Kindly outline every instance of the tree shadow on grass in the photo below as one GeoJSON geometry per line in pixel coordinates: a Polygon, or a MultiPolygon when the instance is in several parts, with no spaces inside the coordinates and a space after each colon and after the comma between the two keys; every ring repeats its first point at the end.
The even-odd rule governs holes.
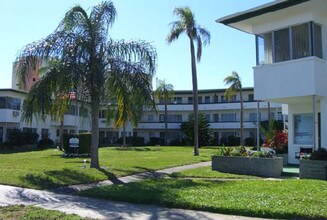
{"type": "Polygon", "coordinates": [[[158,151],[162,150],[158,147],[159,148],[155,147],[157,148],[151,147],[153,148],[147,147],[126,147],[124,148],[115,148],[115,150],[120,151],[158,151]]]}
{"type": "Polygon", "coordinates": [[[60,186],[77,184],[84,183],[88,183],[97,181],[94,176],[85,173],[77,170],[73,170],[65,168],[66,169],[58,170],[54,170],[46,171],[42,173],[30,173],[22,177],[22,181],[27,182],[28,185],[34,187],[32,188],[45,189],[51,189],[60,187],[60,186]]]}
{"type": "Polygon", "coordinates": [[[103,173],[103,174],[107,176],[108,180],[109,180],[114,184],[122,184],[125,182],[122,182],[122,181],[118,179],[116,175],[110,172],[103,168],[99,168],[98,170],[103,173]]]}

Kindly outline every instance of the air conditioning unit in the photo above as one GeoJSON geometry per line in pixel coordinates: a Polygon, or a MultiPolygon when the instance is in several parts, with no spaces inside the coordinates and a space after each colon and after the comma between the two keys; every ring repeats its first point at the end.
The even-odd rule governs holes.
{"type": "Polygon", "coordinates": [[[18,117],[20,112],[18,111],[13,111],[12,113],[13,117],[18,117]]]}

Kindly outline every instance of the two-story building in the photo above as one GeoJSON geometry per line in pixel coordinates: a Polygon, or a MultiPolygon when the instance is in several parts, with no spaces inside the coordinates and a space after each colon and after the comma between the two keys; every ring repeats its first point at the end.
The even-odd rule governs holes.
{"type": "Polygon", "coordinates": [[[256,58],[257,64],[254,68],[254,99],[287,104],[288,108],[289,148],[289,163],[300,163],[296,157],[302,148],[308,148],[314,150],[320,147],[327,148],[327,64],[326,60],[327,48],[327,2],[324,0],[278,0],[251,9],[224,17],[217,20],[218,22],[248,33],[255,35],[256,43],[256,58]]]}

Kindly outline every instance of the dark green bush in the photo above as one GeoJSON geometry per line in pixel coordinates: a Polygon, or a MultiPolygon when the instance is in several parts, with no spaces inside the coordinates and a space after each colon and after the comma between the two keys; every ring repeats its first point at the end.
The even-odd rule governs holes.
{"type": "MultiPolygon", "coordinates": [[[[126,137],[126,143],[127,145],[136,146],[144,146],[144,137],[126,137]]],[[[120,137],[117,141],[116,143],[122,145],[123,141],[123,137],[120,137]]]]}
{"type": "Polygon", "coordinates": [[[327,150],[323,148],[322,148],[318,149],[319,150],[313,152],[311,155],[310,159],[313,160],[323,160],[327,161],[327,150]]]}
{"type": "Polygon", "coordinates": [[[221,138],[220,141],[220,145],[223,146],[227,146],[228,145],[227,138],[221,138]]]}
{"type": "Polygon", "coordinates": [[[228,146],[239,146],[240,144],[240,138],[238,137],[236,137],[232,135],[227,137],[228,146]]]}
{"type": "Polygon", "coordinates": [[[52,139],[48,138],[42,138],[42,139],[38,141],[37,148],[50,148],[54,147],[54,141],[52,139]]]}
{"type": "Polygon", "coordinates": [[[63,137],[63,147],[66,154],[69,154],[76,153],[76,150],[73,148],[69,147],[69,139],[72,138],[79,138],[79,144],[78,153],[81,154],[90,154],[91,152],[91,134],[89,133],[84,133],[80,134],[64,134],[63,137]]]}
{"type": "Polygon", "coordinates": [[[164,140],[163,138],[155,137],[150,137],[150,140],[148,144],[150,146],[160,145],[163,146],[164,144],[164,140]]]}
{"type": "Polygon", "coordinates": [[[9,146],[19,146],[32,144],[36,144],[39,136],[37,133],[29,131],[24,131],[17,129],[15,129],[9,133],[8,138],[8,142],[9,146]]]}
{"type": "Polygon", "coordinates": [[[245,138],[245,146],[255,146],[255,139],[252,137],[249,137],[245,138]]]}

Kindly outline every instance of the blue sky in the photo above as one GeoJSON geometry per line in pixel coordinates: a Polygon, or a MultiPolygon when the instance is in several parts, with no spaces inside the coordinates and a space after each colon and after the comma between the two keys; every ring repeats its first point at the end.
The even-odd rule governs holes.
{"type": "MultiPolygon", "coordinates": [[[[233,71],[237,71],[242,78],[243,86],[253,86],[253,79],[252,68],[255,64],[255,45],[254,36],[244,33],[215,22],[218,18],[272,1],[270,0],[143,0],[115,0],[114,4],[118,13],[118,17],[109,34],[114,39],[123,39],[144,40],[149,42],[156,48],[158,55],[158,64],[156,78],[164,79],[169,83],[173,84],[175,90],[192,90],[190,57],[188,39],[184,35],[168,46],[165,40],[170,29],[169,23],[177,19],[173,13],[174,7],[189,6],[195,14],[198,24],[208,29],[211,33],[211,44],[203,49],[202,59],[198,66],[198,89],[205,89],[226,88],[222,80],[233,71]]],[[[0,88],[9,88],[11,84],[12,63],[20,49],[27,44],[47,36],[55,29],[67,10],[77,4],[87,9],[101,1],[97,0],[58,0],[54,1],[34,0],[23,1],[19,0],[0,0],[0,25],[1,29],[0,42],[0,88]]]]}

